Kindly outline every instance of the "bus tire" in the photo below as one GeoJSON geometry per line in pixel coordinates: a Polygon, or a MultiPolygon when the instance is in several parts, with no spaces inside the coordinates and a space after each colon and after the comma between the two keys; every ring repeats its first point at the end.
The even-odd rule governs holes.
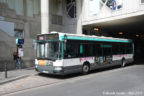
{"type": "Polygon", "coordinates": [[[89,64],[84,64],[82,68],[82,74],[85,75],[89,73],[90,68],[89,64]]]}
{"type": "Polygon", "coordinates": [[[125,67],[126,63],[126,60],[124,59],[122,59],[121,64],[122,67],[125,67]]]}

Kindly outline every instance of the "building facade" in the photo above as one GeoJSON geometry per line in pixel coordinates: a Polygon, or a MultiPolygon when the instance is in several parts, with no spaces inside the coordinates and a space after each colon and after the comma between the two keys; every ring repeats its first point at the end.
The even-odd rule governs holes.
{"type": "Polygon", "coordinates": [[[23,68],[28,67],[30,67],[34,65],[33,62],[34,62],[35,54],[34,42],[36,38],[36,34],[40,34],[41,28],[41,23],[40,16],[41,18],[40,11],[40,0],[0,0],[0,71],[3,70],[4,70],[4,65],[7,64],[8,64],[8,69],[13,69],[14,67],[13,52],[18,49],[17,48],[16,39],[24,39],[24,44],[21,46],[23,50],[23,56],[21,57],[22,61],[22,66],[23,68]]]}
{"type": "Polygon", "coordinates": [[[81,19],[79,19],[81,15],[81,0],[0,0],[0,70],[4,70],[4,65],[8,63],[8,69],[14,69],[14,66],[13,53],[15,50],[22,49],[22,58],[21,56],[22,64],[22,68],[24,68],[34,66],[34,60],[36,56],[36,42],[35,44],[36,36],[37,34],[50,33],[51,31],[55,31],[67,33],[80,34],[82,33],[81,19]],[[24,44],[16,44],[18,43],[17,39],[22,39],[24,40],[24,44]]]}
{"type": "Polygon", "coordinates": [[[41,18],[42,24],[41,22],[42,26],[42,33],[48,33],[52,31],[55,31],[67,33],[80,34],[82,33],[81,28],[82,30],[81,17],[82,13],[81,9],[82,9],[81,3],[82,5],[82,0],[41,0],[41,12],[42,20],[41,18]]]}
{"type": "Polygon", "coordinates": [[[0,0],[0,70],[4,70],[4,64],[7,63],[9,69],[14,69],[13,58],[13,54],[14,50],[18,50],[17,49],[16,39],[24,39],[24,44],[21,45],[23,51],[22,62],[22,67],[29,67],[34,66],[34,61],[36,52],[35,43],[36,38],[36,34],[40,34],[49,33],[52,31],[63,32],[63,33],[82,34],[92,35],[107,36],[123,37],[130,38],[126,36],[131,36],[132,39],[138,37],[144,37],[143,31],[144,31],[143,25],[144,23],[144,0],[0,0]],[[120,36],[119,32],[126,35],[123,35],[120,36]],[[134,37],[129,34],[133,34],[136,36],[134,37]]]}
{"type": "Polygon", "coordinates": [[[125,27],[126,23],[128,26],[131,22],[133,24],[135,23],[140,24],[142,20],[144,13],[144,1],[142,0],[41,0],[42,8],[41,6],[42,22],[41,24],[44,24],[42,30],[45,29],[45,25],[49,26],[48,27],[48,32],[54,31],[78,34],[87,34],[92,35],[95,31],[95,34],[93,35],[107,35],[107,30],[106,30],[109,26],[111,29],[114,25],[114,27],[118,27],[124,25],[125,27]],[[93,29],[97,27],[100,27],[98,28],[103,30],[96,30],[99,31],[101,32],[96,32],[97,31],[93,29]],[[47,12],[43,12],[46,10],[47,10],[47,12]],[[44,7],[44,5],[46,6],[48,7],[44,7]],[[45,22],[48,21],[47,23],[45,22]]]}

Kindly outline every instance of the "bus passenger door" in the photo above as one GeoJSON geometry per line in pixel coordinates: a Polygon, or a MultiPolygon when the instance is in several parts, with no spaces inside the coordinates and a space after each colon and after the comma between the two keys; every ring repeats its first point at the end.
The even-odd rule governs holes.
{"type": "Polygon", "coordinates": [[[103,57],[103,53],[102,55],[103,52],[101,51],[103,51],[100,45],[102,44],[95,44],[94,47],[95,60],[95,64],[94,62],[95,66],[97,66],[102,65],[104,60],[103,57]]]}
{"type": "Polygon", "coordinates": [[[103,56],[104,60],[103,64],[112,64],[112,45],[102,45],[103,49],[103,56]]]}
{"type": "Polygon", "coordinates": [[[102,65],[111,64],[112,62],[112,46],[111,45],[97,44],[95,46],[95,65],[102,66],[102,65]]]}

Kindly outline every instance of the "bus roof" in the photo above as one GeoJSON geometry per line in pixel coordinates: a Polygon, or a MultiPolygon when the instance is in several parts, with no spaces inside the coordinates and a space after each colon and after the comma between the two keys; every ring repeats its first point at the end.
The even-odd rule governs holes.
{"type": "MultiPolygon", "coordinates": [[[[96,41],[111,42],[116,42],[129,43],[133,41],[129,39],[117,38],[110,37],[100,36],[96,36],[94,35],[90,36],[90,35],[76,34],[63,33],[57,32],[52,32],[48,34],[58,34],[59,36],[59,40],[67,39],[68,40],[81,40],[96,41]]],[[[49,35],[47,34],[42,34],[45,35],[49,35]]]]}

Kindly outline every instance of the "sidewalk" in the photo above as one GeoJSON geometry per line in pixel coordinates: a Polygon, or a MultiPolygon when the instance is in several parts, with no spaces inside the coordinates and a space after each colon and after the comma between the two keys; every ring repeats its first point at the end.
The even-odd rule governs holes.
{"type": "Polygon", "coordinates": [[[33,66],[33,68],[19,69],[15,70],[11,70],[7,72],[7,78],[5,78],[5,72],[0,72],[0,85],[13,81],[23,78],[28,77],[28,76],[37,74],[37,73],[34,68],[33,66]]]}

